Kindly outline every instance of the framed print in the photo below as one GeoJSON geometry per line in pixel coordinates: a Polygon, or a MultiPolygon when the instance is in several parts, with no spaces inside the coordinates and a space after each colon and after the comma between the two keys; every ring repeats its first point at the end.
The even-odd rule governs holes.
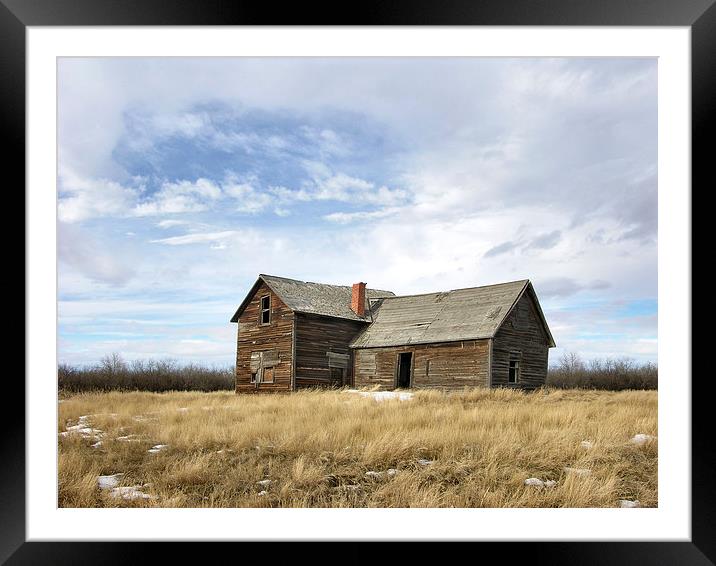
{"type": "MultiPolygon", "coordinates": [[[[138,4],[2,1],[2,69],[8,164],[25,187],[26,233],[25,418],[8,422],[2,483],[3,559],[11,564],[91,561],[119,546],[123,560],[141,561],[148,541],[343,542],[363,561],[377,542],[493,542],[511,558],[525,552],[547,563],[714,563],[714,494],[707,415],[708,379],[694,379],[691,370],[691,185],[704,177],[714,84],[716,10],[710,0],[639,5],[544,2],[361,5],[352,20],[311,8],[268,15],[264,7],[221,3],[138,4]]],[[[317,552],[304,544],[289,552],[317,552]]]]}

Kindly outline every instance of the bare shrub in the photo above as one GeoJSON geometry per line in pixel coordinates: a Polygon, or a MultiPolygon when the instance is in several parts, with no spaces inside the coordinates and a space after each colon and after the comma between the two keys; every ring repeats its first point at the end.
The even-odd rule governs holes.
{"type": "Polygon", "coordinates": [[[635,360],[626,357],[618,358],[595,359],[585,362],[576,352],[568,352],[563,354],[555,366],[549,369],[546,382],[547,386],[566,389],[571,388],[617,390],[635,389],[644,390],[654,390],[658,388],[658,366],[650,361],[639,365],[635,360]]]}
{"type": "Polygon", "coordinates": [[[127,363],[117,352],[103,357],[97,365],[86,367],[76,367],[62,363],[58,367],[58,386],[61,391],[73,392],[124,390],[131,390],[161,392],[166,391],[217,391],[234,389],[234,367],[215,368],[191,363],[182,366],[175,360],[135,360],[127,363]]]}

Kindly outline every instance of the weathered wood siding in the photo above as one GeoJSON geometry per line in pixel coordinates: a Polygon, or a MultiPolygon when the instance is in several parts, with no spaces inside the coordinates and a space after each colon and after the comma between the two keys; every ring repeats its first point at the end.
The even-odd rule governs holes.
{"type": "Polygon", "coordinates": [[[548,361],[548,340],[538,314],[531,294],[525,293],[520,299],[515,307],[496,333],[493,341],[492,358],[492,386],[497,387],[501,386],[531,389],[542,386],[546,380],[548,361]],[[519,382],[515,384],[508,384],[509,363],[511,358],[520,360],[520,372],[519,382]]]}
{"type": "Polygon", "coordinates": [[[273,383],[261,383],[257,391],[284,391],[291,390],[293,333],[294,314],[265,283],[261,284],[239,318],[237,344],[236,373],[236,392],[257,392],[255,384],[251,382],[251,353],[269,350],[277,350],[278,362],[269,373],[273,373],[273,383]],[[270,295],[271,314],[269,325],[260,325],[260,300],[264,295],[270,295]]]}
{"type": "Polygon", "coordinates": [[[413,356],[412,387],[418,389],[425,388],[460,389],[466,386],[487,386],[489,367],[489,340],[472,340],[467,341],[397,347],[354,349],[355,387],[372,387],[378,385],[382,389],[394,389],[395,383],[398,353],[412,352],[413,356]]]}
{"type": "Polygon", "coordinates": [[[352,369],[351,350],[348,345],[351,341],[366,324],[362,322],[296,313],[296,376],[295,380],[296,388],[340,386],[342,383],[337,383],[329,365],[328,352],[349,356],[345,370],[344,384],[352,384],[352,369]]]}

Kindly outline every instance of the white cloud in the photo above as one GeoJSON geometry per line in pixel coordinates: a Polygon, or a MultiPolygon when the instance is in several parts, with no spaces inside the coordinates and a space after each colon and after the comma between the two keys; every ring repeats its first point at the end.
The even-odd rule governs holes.
{"type": "Polygon", "coordinates": [[[221,188],[213,182],[204,178],[200,178],[193,182],[185,180],[174,182],[164,182],[158,191],[147,200],[136,205],[133,210],[133,214],[140,216],[179,213],[197,212],[208,209],[211,202],[219,199],[222,195],[221,188]]]}
{"type": "Polygon", "coordinates": [[[124,215],[136,200],[140,190],[123,186],[116,182],[105,179],[85,179],[75,174],[67,168],[63,168],[63,172],[58,179],[60,194],[58,201],[58,217],[60,221],[69,223],[78,222],[95,217],[118,215],[124,215]]]}
{"type": "Polygon", "coordinates": [[[149,242],[175,246],[188,245],[195,244],[210,243],[217,249],[224,249],[228,241],[235,240],[240,237],[242,233],[238,231],[233,231],[228,231],[207,233],[193,233],[180,236],[171,237],[153,240],[149,242]]]}

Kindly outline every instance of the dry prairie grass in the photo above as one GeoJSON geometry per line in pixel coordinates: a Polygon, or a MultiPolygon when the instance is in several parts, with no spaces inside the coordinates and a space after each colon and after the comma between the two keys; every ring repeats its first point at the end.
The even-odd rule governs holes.
{"type": "Polygon", "coordinates": [[[629,441],[636,434],[657,435],[657,393],[653,391],[616,392],[573,390],[525,393],[519,391],[474,389],[451,394],[434,391],[417,391],[411,401],[377,401],[341,391],[307,391],[291,394],[237,396],[226,392],[201,393],[191,392],[159,393],[135,392],[86,393],[68,397],[59,406],[58,431],[76,424],[79,418],[102,432],[102,445],[92,448],[96,440],[73,433],[59,437],[59,507],[616,507],[620,499],[639,500],[642,506],[657,506],[657,447],[655,439],[639,445],[629,441]],[[125,500],[98,488],[97,476],[123,473],[119,486],[138,486],[153,499],[125,500]],[[557,481],[553,488],[540,488],[523,484],[528,477],[557,481]],[[565,472],[564,467],[590,470],[587,475],[565,472]],[[152,445],[168,445],[156,453],[148,453],[152,445]],[[590,449],[580,445],[585,439],[593,444],[590,449]]]}

